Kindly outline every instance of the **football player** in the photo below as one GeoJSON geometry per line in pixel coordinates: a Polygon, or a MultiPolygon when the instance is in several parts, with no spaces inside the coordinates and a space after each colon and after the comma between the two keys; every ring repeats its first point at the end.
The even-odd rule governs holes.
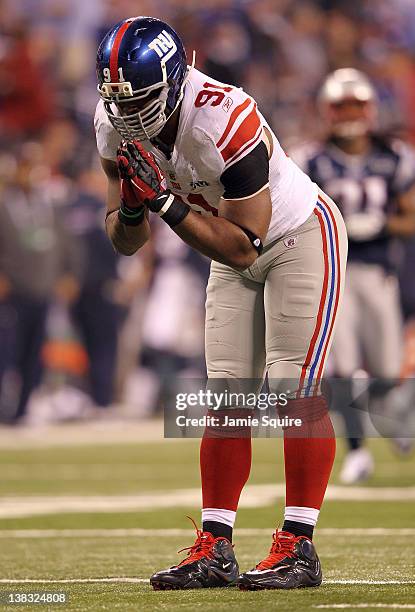
{"type": "MultiPolygon", "coordinates": [[[[399,377],[403,344],[400,302],[394,262],[394,244],[397,237],[411,236],[415,230],[414,204],[415,200],[415,160],[413,152],[403,142],[379,136],[376,132],[377,102],[375,90],[366,76],[358,70],[346,68],[337,70],[326,78],[319,95],[319,107],[327,129],[327,139],[316,145],[307,145],[292,153],[297,162],[339,205],[345,220],[349,241],[349,263],[344,300],[332,353],[336,374],[350,380],[362,367],[373,377],[387,379],[399,377]]],[[[349,440],[349,447],[340,476],[342,481],[348,484],[363,480],[371,475],[374,468],[372,456],[362,444],[363,428],[358,409],[345,408],[344,414],[349,440]]],[[[341,395],[352,397],[352,390],[341,395]]]]}
{"type": "Polygon", "coordinates": [[[311,540],[335,456],[335,439],[327,407],[318,389],[330,345],[344,280],[347,240],[344,222],[335,204],[288,158],[251,97],[239,89],[216,81],[188,65],[182,41],[169,25],[153,18],[137,17],[118,23],[107,33],[98,50],[97,70],[100,96],[95,121],[98,148],[109,185],[106,226],[109,237],[118,252],[131,255],[145,243],[150,235],[149,215],[158,214],[180,238],[212,260],[206,307],[206,358],[209,381],[262,380],[267,371],[271,388],[284,378],[294,381],[296,392],[289,402],[288,413],[303,420],[303,428],[287,428],[284,433],[286,488],[285,520],[281,531],[275,532],[270,553],[252,570],[240,575],[232,544],[232,532],[240,494],[251,469],[251,437],[235,429],[225,435],[209,426],[201,442],[200,457],[203,502],[202,527],[183,562],[151,576],[154,589],[220,587],[236,582],[241,589],[290,588],[320,585],[322,579],[320,564],[311,540]]]}

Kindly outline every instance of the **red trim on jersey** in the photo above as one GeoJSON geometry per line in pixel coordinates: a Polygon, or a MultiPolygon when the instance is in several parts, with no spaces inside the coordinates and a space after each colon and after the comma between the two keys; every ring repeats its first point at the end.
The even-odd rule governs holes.
{"type": "Polygon", "coordinates": [[[248,107],[252,100],[247,99],[247,100],[235,108],[231,115],[225,130],[216,145],[219,148],[224,142],[239,115],[248,107]]]}
{"type": "Polygon", "coordinates": [[[231,163],[235,162],[247,149],[252,147],[262,136],[262,129],[252,141],[248,142],[246,146],[242,149],[232,158],[230,159],[231,163]]]}
{"type": "Polygon", "coordinates": [[[317,376],[317,380],[320,380],[327,350],[330,343],[330,340],[336,318],[336,316],[339,300],[340,295],[341,277],[341,272],[339,248],[339,241],[337,225],[331,208],[323,198],[319,194],[319,200],[325,205],[328,212],[331,218],[334,230],[335,237],[336,253],[337,277],[337,282],[335,303],[329,332],[321,359],[321,360],[317,376]]]}
{"type": "Polygon", "coordinates": [[[181,195],[176,193],[172,190],[172,194],[173,194],[176,200],[177,198],[180,202],[185,203],[186,203],[183,199],[181,195]]]}
{"type": "Polygon", "coordinates": [[[323,245],[324,269],[324,278],[316,324],[314,331],[304,363],[302,367],[301,375],[299,383],[299,388],[297,392],[297,398],[299,398],[302,390],[307,369],[310,364],[314,351],[315,346],[319,335],[323,319],[323,314],[327,296],[328,279],[329,275],[329,269],[326,232],[322,215],[315,207],[314,213],[317,217],[320,225],[323,245]]]}
{"type": "Polygon", "coordinates": [[[190,204],[194,204],[200,207],[209,212],[214,216],[218,216],[218,210],[210,205],[209,204],[205,199],[202,194],[189,194],[188,196],[187,194],[187,199],[190,204]]]}
{"type": "Polygon", "coordinates": [[[238,151],[252,140],[255,136],[261,124],[260,119],[257,113],[255,104],[254,108],[251,112],[242,122],[229,142],[221,152],[221,154],[225,162],[238,153],[238,151]]]}
{"type": "Polygon", "coordinates": [[[132,21],[128,21],[123,24],[119,29],[115,37],[110,56],[110,74],[112,83],[119,82],[118,67],[118,57],[120,45],[125,32],[129,27],[132,21]]]}

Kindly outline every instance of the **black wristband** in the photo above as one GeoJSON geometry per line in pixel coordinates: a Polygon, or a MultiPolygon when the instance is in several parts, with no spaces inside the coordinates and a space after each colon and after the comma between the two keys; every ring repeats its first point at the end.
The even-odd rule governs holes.
{"type": "Polygon", "coordinates": [[[187,215],[190,211],[190,206],[176,198],[174,196],[168,189],[159,196],[147,204],[151,210],[156,213],[172,228],[179,224],[187,215]]]}
{"type": "Polygon", "coordinates": [[[119,221],[125,225],[130,226],[137,226],[143,222],[145,214],[145,210],[144,206],[137,208],[131,208],[125,205],[122,199],[121,205],[118,211],[118,217],[119,221]]]}
{"type": "Polygon", "coordinates": [[[260,238],[254,234],[254,233],[247,229],[243,227],[238,225],[242,231],[243,231],[250,241],[252,245],[257,252],[259,257],[263,250],[263,244],[260,238]]]}

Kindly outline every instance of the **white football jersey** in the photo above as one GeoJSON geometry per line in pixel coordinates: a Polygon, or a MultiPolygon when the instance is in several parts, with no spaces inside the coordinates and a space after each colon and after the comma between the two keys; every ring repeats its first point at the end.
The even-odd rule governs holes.
{"type": "MultiPolygon", "coordinates": [[[[263,127],[267,127],[273,138],[273,152],[270,159],[269,182],[272,204],[272,216],[265,244],[275,240],[304,223],[311,214],[317,201],[318,187],[286,154],[257,107],[255,100],[241,89],[221,83],[192,68],[185,87],[177,135],[170,160],[157,148],[148,143],[143,143],[146,149],[151,151],[166,177],[168,188],[177,196],[190,205],[192,209],[202,214],[217,215],[220,199],[224,192],[220,177],[224,171],[247,155],[263,140],[267,142],[263,127]]],[[[95,123],[98,151],[103,158],[115,161],[121,138],[112,126],[105,112],[103,102],[99,100],[96,111],[95,123]]]]}

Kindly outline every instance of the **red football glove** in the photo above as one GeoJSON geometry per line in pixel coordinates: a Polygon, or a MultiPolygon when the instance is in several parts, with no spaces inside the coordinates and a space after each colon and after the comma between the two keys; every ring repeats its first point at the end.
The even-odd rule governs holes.
{"type": "Polygon", "coordinates": [[[122,205],[127,206],[132,209],[137,209],[144,208],[144,203],[138,200],[137,197],[136,191],[134,187],[129,180],[121,179],[121,199],[122,205]]]}
{"type": "Polygon", "coordinates": [[[119,173],[123,184],[123,195],[125,190],[128,198],[127,205],[131,207],[137,207],[147,204],[162,194],[166,189],[163,175],[154,159],[153,155],[145,150],[141,144],[136,141],[121,144],[117,152],[117,158],[119,173]],[[132,190],[136,204],[129,203],[131,195],[132,190]],[[125,182],[128,186],[124,187],[125,182]]]}
{"type": "Polygon", "coordinates": [[[159,215],[172,228],[179,224],[186,217],[190,210],[189,206],[174,196],[170,191],[166,189],[164,177],[152,154],[146,151],[138,141],[125,143],[118,149],[117,158],[120,177],[125,185],[124,189],[127,193],[130,187],[133,192],[136,203],[134,207],[126,201],[121,207],[119,213],[119,218],[122,223],[129,225],[137,225],[142,222],[144,216],[143,205],[147,206],[149,210],[159,215]]]}

